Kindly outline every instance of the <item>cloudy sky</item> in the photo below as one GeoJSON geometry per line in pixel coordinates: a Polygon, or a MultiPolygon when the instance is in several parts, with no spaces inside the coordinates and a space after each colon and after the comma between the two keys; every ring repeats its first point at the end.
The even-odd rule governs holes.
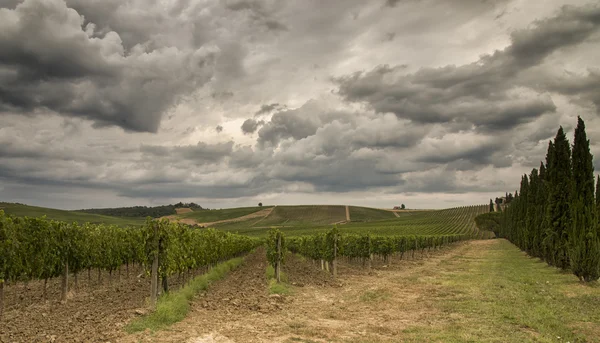
{"type": "Polygon", "coordinates": [[[549,141],[561,124],[572,135],[578,114],[586,121],[597,171],[600,165],[600,4],[589,0],[301,0],[0,0],[0,200],[67,209],[162,204],[190,200],[210,208],[268,204],[347,204],[387,207],[404,203],[411,208],[440,208],[486,203],[492,198],[517,188],[521,174],[540,164],[549,141]]]}

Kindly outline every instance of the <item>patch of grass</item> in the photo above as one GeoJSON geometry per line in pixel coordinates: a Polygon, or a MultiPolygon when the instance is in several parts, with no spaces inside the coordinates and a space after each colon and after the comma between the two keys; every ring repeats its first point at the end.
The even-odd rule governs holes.
{"type": "Polygon", "coordinates": [[[214,282],[223,278],[232,270],[238,267],[243,262],[243,258],[235,258],[219,264],[207,273],[195,278],[181,289],[164,295],[159,298],[154,312],[137,319],[128,324],[125,328],[126,332],[131,333],[141,331],[148,329],[154,331],[162,329],[185,318],[190,308],[190,303],[196,294],[207,289],[214,282]]]}
{"type": "Polygon", "coordinates": [[[285,295],[293,293],[290,287],[287,283],[288,279],[287,274],[282,271],[280,276],[281,282],[277,283],[275,276],[275,271],[273,267],[269,265],[266,269],[265,274],[269,284],[269,294],[276,294],[285,295]]]}
{"type": "MultiPolygon", "coordinates": [[[[585,285],[579,282],[575,276],[562,273],[537,259],[530,258],[506,240],[493,240],[487,246],[451,259],[440,265],[441,270],[437,274],[441,285],[426,302],[440,311],[443,319],[434,326],[414,326],[403,331],[407,342],[523,342],[600,342],[600,288],[596,285],[585,285]]],[[[419,279],[424,288],[427,281],[419,279]]]]}
{"type": "Polygon", "coordinates": [[[360,300],[365,302],[382,301],[389,299],[391,295],[390,294],[387,290],[381,289],[376,289],[372,290],[369,290],[365,292],[360,296],[360,300]]]}

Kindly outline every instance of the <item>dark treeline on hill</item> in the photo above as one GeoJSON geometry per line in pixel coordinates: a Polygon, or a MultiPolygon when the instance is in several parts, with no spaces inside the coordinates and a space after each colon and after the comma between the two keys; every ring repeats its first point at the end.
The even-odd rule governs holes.
{"type": "Polygon", "coordinates": [[[147,217],[158,218],[164,216],[172,215],[176,214],[176,208],[189,208],[193,210],[200,210],[203,208],[199,205],[194,203],[186,203],[178,202],[180,203],[151,207],[141,206],[114,208],[84,209],[76,211],[81,212],[104,215],[122,217],[147,217]]]}
{"type": "Polygon", "coordinates": [[[499,225],[493,225],[497,235],[508,239],[530,255],[541,258],[552,266],[571,271],[582,280],[587,282],[597,280],[600,276],[600,226],[598,213],[600,212],[600,185],[596,185],[596,196],[594,196],[594,175],[593,162],[583,120],[579,118],[575,131],[573,147],[569,143],[561,126],[554,140],[550,141],[545,162],[541,163],[539,169],[534,168],[529,175],[524,175],[521,181],[520,190],[516,193],[512,202],[500,216],[499,225]]]}

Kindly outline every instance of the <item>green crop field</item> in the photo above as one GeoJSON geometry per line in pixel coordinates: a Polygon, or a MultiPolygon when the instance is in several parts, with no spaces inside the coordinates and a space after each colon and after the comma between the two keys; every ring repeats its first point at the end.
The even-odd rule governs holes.
{"type": "Polygon", "coordinates": [[[393,212],[379,209],[363,207],[350,206],[349,208],[350,214],[350,218],[351,222],[366,222],[396,218],[393,212]]]}
{"type": "Polygon", "coordinates": [[[277,206],[269,216],[255,225],[262,227],[269,226],[280,226],[287,227],[323,225],[326,225],[346,220],[345,210],[345,206],[322,206],[314,205],[312,206],[277,206]]]}
{"type": "Polygon", "coordinates": [[[145,218],[138,218],[130,217],[126,218],[122,217],[116,217],[73,211],[62,210],[18,204],[1,202],[0,205],[0,210],[3,210],[7,214],[19,217],[40,217],[45,216],[49,219],[62,221],[83,223],[87,222],[95,224],[112,224],[122,226],[141,225],[145,222],[145,218]]]}
{"type": "MultiPolygon", "coordinates": [[[[395,217],[393,213],[389,212],[392,217],[388,219],[377,219],[387,215],[384,210],[358,208],[362,222],[355,222],[352,216],[354,207],[350,207],[351,223],[337,225],[341,233],[370,233],[378,235],[435,235],[458,234],[478,234],[474,219],[477,215],[488,212],[488,205],[477,205],[450,209],[401,213],[399,217],[395,217]]],[[[279,206],[274,209],[272,214],[262,221],[253,220],[215,225],[216,229],[253,236],[264,237],[271,227],[278,227],[288,236],[308,235],[320,232],[325,232],[332,227],[334,222],[345,221],[345,206],[299,206],[295,207],[279,206]]]]}
{"type": "Polygon", "coordinates": [[[216,222],[217,221],[233,219],[248,215],[271,207],[243,207],[241,208],[235,208],[215,210],[198,210],[182,214],[176,216],[176,218],[180,218],[193,219],[200,223],[216,222]]]}

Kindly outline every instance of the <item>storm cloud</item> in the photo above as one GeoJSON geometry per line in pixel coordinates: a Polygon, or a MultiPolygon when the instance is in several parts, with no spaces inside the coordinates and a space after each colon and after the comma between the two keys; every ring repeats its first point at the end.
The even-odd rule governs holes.
{"type": "Polygon", "coordinates": [[[521,174],[540,164],[549,141],[561,124],[571,134],[578,114],[586,121],[593,155],[600,157],[600,72],[596,47],[600,37],[600,6],[585,0],[554,0],[543,3],[515,1],[391,1],[331,0],[325,5],[315,2],[284,2],[265,0],[152,0],[25,0],[0,3],[0,200],[63,208],[158,204],[190,200],[211,208],[254,205],[258,202],[278,204],[313,203],[351,204],[386,207],[402,202],[411,207],[445,207],[486,203],[490,198],[517,189],[521,174]]]}
{"type": "Polygon", "coordinates": [[[92,120],[96,126],[117,125],[127,130],[156,132],[165,113],[184,95],[188,94],[204,84],[212,77],[219,51],[216,46],[204,46],[197,49],[182,49],[167,46],[151,49],[138,44],[126,51],[119,33],[112,31],[98,33],[92,21],[84,25],[84,18],[75,10],[60,0],[26,0],[14,9],[0,9],[0,29],[3,33],[0,37],[0,111],[9,111],[33,114],[49,110],[60,115],[81,117],[92,120]]]}

